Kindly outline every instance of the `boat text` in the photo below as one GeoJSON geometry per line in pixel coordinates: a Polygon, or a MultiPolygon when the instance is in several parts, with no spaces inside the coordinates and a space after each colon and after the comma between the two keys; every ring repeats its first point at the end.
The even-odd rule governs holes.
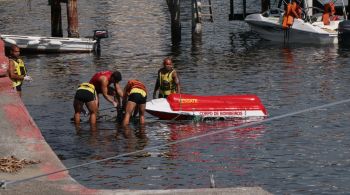
{"type": "Polygon", "coordinates": [[[198,113],[201,115],[204,116],[243,116],[243,112],[241,111],[203,111],[198,113]]]}
{"type": "Polygon", "coordinates": [[[198,101],[198,99],[180,99],[180,102],[183,103],[197,103],[198,101]]]}

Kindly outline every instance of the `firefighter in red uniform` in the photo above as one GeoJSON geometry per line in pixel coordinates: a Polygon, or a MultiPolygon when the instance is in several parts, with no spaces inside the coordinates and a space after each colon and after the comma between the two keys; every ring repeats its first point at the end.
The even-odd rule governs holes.
{"type": "MultiPolygon", "coordinates": [[[[112,103],[114,107],[120,107],[121,105],[121,99],[119,98],[123,97],[123,92],[119,84],[119,83],[122,79],[121,73],[118,71],[113,71],[115,72],[109,71],[103,71],[95,74],[92,78],[89,83],[93,84],[98,95],[102,93],[105,99],[111,103],[112,103]],[[114,88],[109,87],[112,83],[114,88]],[[116,94],[116,98],[112,97],[116,94]]],[[[99,101],[98,104],[99,106],[99,101]]]]}

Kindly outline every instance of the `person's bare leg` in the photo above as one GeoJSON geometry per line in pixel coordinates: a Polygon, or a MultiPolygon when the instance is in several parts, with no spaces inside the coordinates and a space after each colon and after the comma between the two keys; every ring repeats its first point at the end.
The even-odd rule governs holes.
{"type": "Polygon", "coordinates": [[[97,114],[98,109],[97,105],[97,101],[95,100],[93,101],[89,101],[91,102],[86,103],[87,108],[89,111],[90,118],[89,118],[91,129],[92,130],[96,130],[96,126],[97,114]]]}
{"type": "Polygon", "coordinates": [[[138,113],[139,113],[139,105],[136,105],[135,109],[133,113],[133,117],[136,118],[138,113]]]}
{"type": "Polygon", "coordinates": [[[74,111],[75,111],[74,116],[74,122],[76,126],[79,126],[80,124],[80,114],[82,110],[83,104],[84,103],[80,101],[75,99],[73,103],[74,111]]]}
{"type": "Polygon", "coordinates": [[[144,124],[145,123],[145,119],[144,114],[145,116],[145,110],[146,104],[140,104],[139,106],[138,104],[139,110],[140,124],[144,124]]]}
{"type": "Polygon", "coordinates": [[[126,104],[126,106],[125,113],[122,125],[125,126],[129,124],[130,118],[134,109],[135,109],[136,103],[129,101],[126,104]]]}

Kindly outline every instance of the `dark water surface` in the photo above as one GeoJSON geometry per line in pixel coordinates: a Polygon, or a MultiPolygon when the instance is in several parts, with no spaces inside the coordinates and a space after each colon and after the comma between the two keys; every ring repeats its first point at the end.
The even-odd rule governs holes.
{"type": "MultiPolygon", "coordinates": [[[[192,45],[191,37],[190,2],[181,1],[185,11],[182,16],[182,42],[178,47],[171,44],[169,16],[165,0],[138,1],[134,0],[110,0],[92,1],[80,0],[78,5],[80,36],[92,36],[92,30],[104,28],[109,30],[110,38],[102,40],[102,55],[98,57],[92,54],[34,55],[22,56],[34,81],[24,85],[23,100],[45,138],[64,164],[68,167],[167,143],[237,125],[234,121],[183,122],[160,121],[147,114],[148,124],[142,129],[135,123],[126,132],[114,122],[115,113],[107,110],[101,112],[104,117],[99,123],[99,131],[91,134],[88,123],[83,123],[83,130],[77,134],[70,120],[73,114],[72,102],[76,86],[83,81],[88,81],[95,72],[108,69],[119,69],[123,75],[122,86],[131,78],[137,78],[146,83],[149,90],[153,90],[156,74],[164,57],[172,56],[181,79],[182,88],[185,93],[208,95],[252,93],[259,96],[272,117],[349,98],[350,68],[350,50],[338,46],[292,45],[286,47],[259,39],[243,21],[228,21],[229,1],[214,1],[214,24],[205,22],[202,41],[192,45]]],[[[277,194],[347,194],[350,190],[350,139],[349,104],[342,104],[277,120],[247,128],[233,130],[223,133],[153,150],[137,155],[117,159],[71,170],[70,174],[80,183],[92,188],[126,189],[145,189],[196,188],[209,187],[210,174],[214,176],[217,187],[260,186],[267,191],[277,194]]],[[[50,11],[47,1],[31,0],[31,8],[22,0],[0,1],[0,28],[2,34],[50,35],[50,11]]],[[[101,109],[112,106],[103,100],[101,109]]],[[[63,6],[64,25],[66,29],[66,14],[63,6]]],[[[260,4],[248,8],[257,11],[260,4]]]]}

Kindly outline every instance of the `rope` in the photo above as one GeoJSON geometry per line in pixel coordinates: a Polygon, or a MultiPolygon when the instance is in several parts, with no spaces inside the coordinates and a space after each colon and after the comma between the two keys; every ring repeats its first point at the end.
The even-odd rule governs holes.
{"type": "Polygon", "coordinates": [[[220,130],[215,131],[204,134],[175,141],[161,145],[152,147],[144,148],[144,149],[115,156],[110,157],[103,159],[81,164],[49,173],[39,175],[19,180],[10,181],[6,181],[2,180],[0,183],[0,188],[4,188],[8,185],[13,185],[21,183],[35,179],[51,175],[69,170],[97,163],[119,158],[136,154],[143,152],[149,151],[181,143],[186,142],[200,138],[214,135],[230,131],[242,128],[244,128],[272,121],[288,117],[320,109],[350,102],[350,98],[345,100],[343,100],[331,103],[305,109],[285,114],[278,116],[273,117],[259,121],[252,122],[240,125],[240,126],[231,127],[220,130]]]}

